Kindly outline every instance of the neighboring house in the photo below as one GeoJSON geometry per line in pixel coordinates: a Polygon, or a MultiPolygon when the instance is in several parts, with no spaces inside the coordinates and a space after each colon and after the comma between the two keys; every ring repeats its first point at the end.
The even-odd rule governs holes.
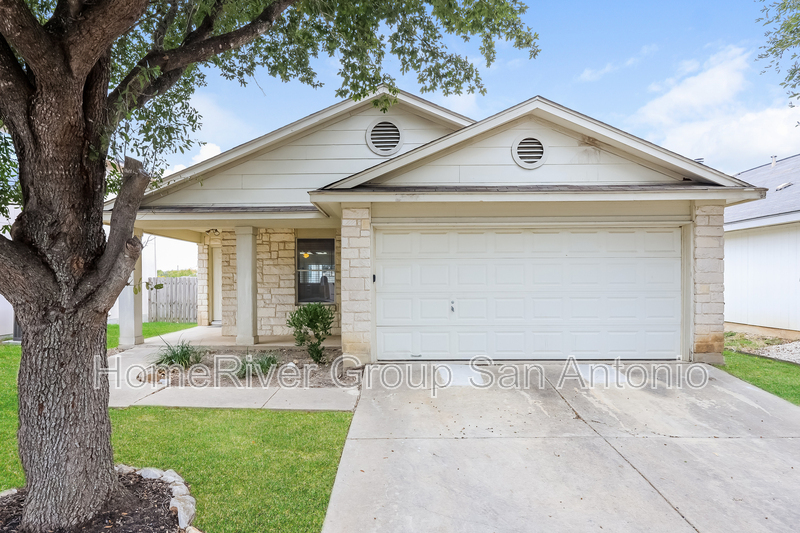
{"type": "Polygon", "coordinates": [[[726,269],[725,278],[726,323],[731,330],[749,331],[744,325],[773,329],[762,333],[786,336],[790,338],[800,338],[800,154],[737,174],[738,178],[769,190],[765,200],[730,207],[725,210],[726,269]]]}
{"type": "Polygon", "coordinates": [[[368,101],[344,101],[171,176],[164,186],[144,196],[136,225],[137,230],[198,243],[200,324],[221,319],[223,334],[244,345],[287,334],[286,315],[305,302],[319,301],[335,306],[343,352],[362,361],[466,359],[479,354],[499,359],[669,359],[720,361],[723,343],[723,207],[763,197],[764,191],[538,96],[477,123],[403,91],[385,115],[368,101]]]}
{"type": "MultiPolygon", "coordinates": [[[[0,294],[0,338],[4,338],[10,336],[14,333],[14,313],[12,305],[0,294]]],[[[9,220],[13,221],[19,213],[18,209],[11,207],[9,220]]],[[[10,221],[0,216],[0,226],[5,225],[10,221]]],[[[3,234],[7,239],[8,235],[3,234]]]]}

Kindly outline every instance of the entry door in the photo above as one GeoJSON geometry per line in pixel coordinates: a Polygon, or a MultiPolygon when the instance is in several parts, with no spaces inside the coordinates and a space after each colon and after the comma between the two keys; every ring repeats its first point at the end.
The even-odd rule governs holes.
{"type": "Polygon", "coordinates": [[[680,351],[681,323],[681,233],[679,228],[625,229],[568,228],[564,229],[442,229],[376,230],[376,329],[378,356],[380,360],[465,359],[484,354],[496,360],[517,359],[563,359],[571,355],[581,359],[676,359],[680,351]]]}

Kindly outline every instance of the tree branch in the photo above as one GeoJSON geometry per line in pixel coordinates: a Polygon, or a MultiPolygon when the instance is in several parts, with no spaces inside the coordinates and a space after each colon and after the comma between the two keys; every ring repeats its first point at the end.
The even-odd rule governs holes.
{"type": "Polygon", "coordinates": [[[157,25],[153,35],[153,50],[163,50],[163,45],[167,32],[174,21],[178,11],[178,0],[170,0],[169,8],[157,25]]]}
{"type": "Polygon", "coordinates": [[[51,37],[39,23],[26,4],[24,0],[0,0],[0,32],[21,56],[37,77],[45,78],[47,74],[56,71],[62,72],[61,62],[54,60],[53,52],[58,49],[51,37]]]}
{"type": "Polygon", "coordinates": [[[0,34],[0,114],[18,134],[23,135],[28,131],[26,113],[28,98],[32,95],[34,90],[12,50],[5,38],[0,34]]]}
{"type": "Polygon", "coordinates": [[[114,203],[110,225],[109,235],[106,248],[95,269],[81,281],[72,299],[75,305],[81,304],[86,298],[90,299],[93,305],[105,307],[108,298],[112,298],[109,307],[113,304],[113,300],[125,284],[140,254],[142,246],[138,238],[132,237],[137,214],[141,200],[151,178],[145,173],[142,163],[131,158],[126,158],[121,189],[114,203]]]}
{"type": "Polygon", "coordinates": [[[53,274],[37,256],[24,244],[11,240],[0,234],[0,262],[4,265],[0,269],[0,291],[12,305],[17,305],[26,301],[32,301],[44,291],[53,294],[59,292],[53,274]]]}
{"type": "Polygon", "coordinates": [[[278,0],[265,8],[259,16],[241,28],[216,36],[211,36],[216,19],[224,1],[217,0],[211,11],[200,25],[188,35],[180,47],[166,51],[155,50],[148,53],[114,90],[110,94],[108,100],[112,128],[131,110],[141,107],[154,97],[164,93],[178,81],[186,68],[192,64],[205,61],[216,55],[238,48],[256,39],[270,29],[275,21],[286,9],[299,0],[278,0]],[[143,71],[158,68],[161,74],[151,81],[144,80],[143,71]]]}
{"type": "MultiPolygon", "coordinates": [[[[108,100],[109,113],[111,117],[110,124],[112,129],[116,127],[129,110],[143,106],[154,97],[165,92],[177,82],[183,74],[185,68],[175,70],[171,72],[162,71],[160,76],[154,80],[147,80],[144,75],[145,71],[155,66],[150,64],[159,55],[163,53],[162,47],[156,42],[153,49],[142,59],[138,63],[109,95],[108,100]]],[[[188,33],[184,40],[184,44],[198,41],[207,38],[212,32],[217,19],[222,10],[225,0],[216,0],[198,28],[188,33]]],[[[191,19],[191,14],[187,12],[187,18],[191,19]]]]}
{"type": "Polygon", "coordinates": [[[134,25],[145,12],[149,2],[148,0],[106,0],[86,5],[82,11],[80,17],[72,28],[68,30],[65,36],[65,47],[71,72],[80,79],[89,72],[103,53],[113,44],[116,39],[134,25]]]}

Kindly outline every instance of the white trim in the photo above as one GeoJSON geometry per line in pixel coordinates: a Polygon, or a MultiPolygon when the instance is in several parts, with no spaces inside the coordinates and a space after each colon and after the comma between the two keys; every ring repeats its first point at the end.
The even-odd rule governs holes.
{"type": "Polygon", "coordinates": [[[511,227],[527,229],[541,227],[553,228],[584,227],[612,228],[627,227],[643,228],[650,227],[679,227],[692,221],[688,215],[675,217],[653,217],[653,219],[638,217],[564,217],[520,218],[500,219],[495,218],[479,219],[470,219],[475,221],[460,221],[449,218],[437,219],[414,219],[413,223],[406,219],[377,218],[373,219],[373,228],[414,229],[422,227],[435,227],[439,229],[474,227],[489,228],[506,228],[511,227]]]}
{"type": "Polygon", "coordinates": [[[313,204],[329,204],[333,202],[367,202],[371,203],[388,202],[533,202],[540,201],[557,202],[619,201],[678,200],[742,200],[759,199],[763,197],[762,190],[718,187],[675,190],[667,190],[581,191],[577,190],[535,191],[483,192],[449,190],[445,191],[405,192],[372,190],[368,192],[355,192],[348,190],[322,190],[309,192],[313,204]]]}
{"type": "MultiPolygon", "coordinates": [[[[694,214],[689,222],[680,226],[682,239],[681,244],[682,300],[681,349],[682,347],[681,360],[685,362],[691,362],[693,358],[694,334],[694,314],[695,310],[694,293],[694,235],[694,214]]],[[[694,205],[691,212],[695,213],[694,205]]]]}

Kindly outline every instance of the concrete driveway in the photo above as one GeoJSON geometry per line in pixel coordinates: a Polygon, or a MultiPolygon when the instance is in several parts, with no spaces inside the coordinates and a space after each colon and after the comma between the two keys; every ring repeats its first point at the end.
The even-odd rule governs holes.
{"type": "MultiPolygon", "coordinates": [[[[323,530],[327,533],[375,531],[385,532],[584,532],[797,531],[800,526],[800,408],[708,366],[709,383],[698,389],[668,384],[666,370],[654,377],[652,372],[611,372],[611,382],[582,387],[576,378],[557,388],[562,365],[547,365],[543,387],[533,378],[530,387],[504,388],[497,382],[481,390],[464,383],[467,367],[456,372],[455,384],[431,397],[431,390],[414,390],[407,386],[391,389],[378,383],[363,387],[338,472],[323,530]],[[645,388],[633,388],[644,380],[645,388]]],[[[688,365],[671,364],[672,377],[685,378],[688,365]]],[[[591,369],[582,366],[581,371],[587,378],[591,369]]],[[[600,383],[606,376],[595,373],[600,383]]]]}

